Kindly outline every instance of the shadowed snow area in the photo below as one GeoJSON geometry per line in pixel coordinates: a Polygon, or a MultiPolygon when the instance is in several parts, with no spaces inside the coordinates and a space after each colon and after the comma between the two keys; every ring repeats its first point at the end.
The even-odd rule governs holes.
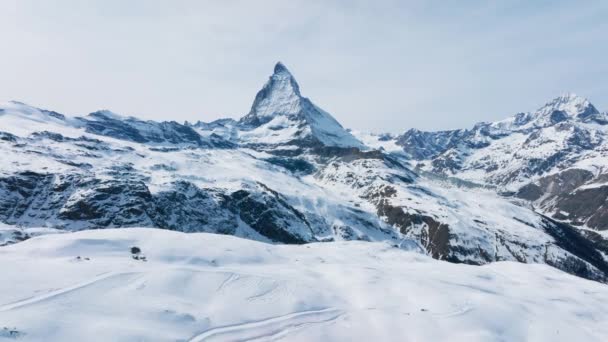
{"type": "Polygon", "coordinates": [[[134,228],[97,230],[35,237],[24,242],[0,248],[0,265],[3,277],[0,285],[0,340],[40,341],[196,341],[277,340],[302,341],[320,340],[443,341],[603,341],[608,334],[608,286],[572,276],[545,265],[499,262],[480,267],[442,262],[414,252],[396,248],[385,243],[351,242],[316,243],[305,245],[272,245],[229,236],[200,233],[187,234],[163,230],[134,228]],[[131,247],[139,247],[139,253],[132,254],[131,247]]]}

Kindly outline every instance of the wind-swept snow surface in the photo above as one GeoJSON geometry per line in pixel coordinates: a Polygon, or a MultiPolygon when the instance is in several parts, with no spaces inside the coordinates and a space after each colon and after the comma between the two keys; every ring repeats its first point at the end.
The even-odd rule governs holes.
{"type": "Polygon", "coordinates": [[[199,233],[187,234],[163,230],[134,228],[99,230],[40,236],[24,242],[0,248],[0,265],[3,277],[0,283],[0,341],[233,341],[237,340],[342,341],[476,341],[605,341],[608,337],[608,286],[572,276],[547,266],[500,262],[480,267],[446,263],[383,243],[355,242],[318,243],[299,246],[272,245],[228,236],[199,233]],[[131,254],[131,247],[139,247],[140,254],[131,254]]]}

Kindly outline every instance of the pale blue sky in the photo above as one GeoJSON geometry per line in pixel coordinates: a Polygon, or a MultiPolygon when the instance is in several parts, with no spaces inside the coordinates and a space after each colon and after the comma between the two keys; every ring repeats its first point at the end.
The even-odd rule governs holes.
{"type": "Polygon", "coordinates": [[[440,129],[467,127],[478,121],[497,120],[520,111],[533,110],[562,92],[573,92],[589,98],[601,110],[608,110],[608,1],[303,1],[189,1],[61,0],[53,1],[1,0],[0,7],[0,100],[16,100],[73,115],[80,115],[102,108],[129,115],[158,120],[211,120],[222,117],[239,117],[247,113],[257,91],[267,79],[276,61],[281,60],[298,79],[303,94],[334,115],[344,126],[357,129],[398,132],[409,128],[440,129]]]}

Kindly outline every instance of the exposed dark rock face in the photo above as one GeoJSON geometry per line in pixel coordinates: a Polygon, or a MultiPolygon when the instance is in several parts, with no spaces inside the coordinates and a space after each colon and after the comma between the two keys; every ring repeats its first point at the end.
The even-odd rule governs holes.
{"type": "Polygon", "coordinates": [[[544,195],[555,196],[564,193],[568,193],[574,190],[593,178],[594,176],[592,173],[586,170],[576,169],[570,169],[563,172],[549,176],[541,178],[536,182],[528,184],[520,189],[517,194],[518,197],[533,201],[537,200],[544,195]]]}
{"type": "Polygon", "coordinates": [[[602,281],[608,280],[608,263],[600,251],[606,252],[606,245],[607,241],[596,235],[591,239],[587,238],[578,230],[566,224],[559,222],[546,217],[544,230],[556,239],[556,245],[571,253],[574,257],[570,257],[560,260],[553,260],[546,257],[546,262],[551,265],[572,274],[585,278],[602,281]],[[589,265],[594,267],[601,272],[600,274],[589,265]]]}
{"type": "Polygon", "coordinates": [[[378,215],[386,218],[387,222],[392,225],[398,227],[401,233],[407,235],[411,233],[417,236],[421,244],[433,258],[456,262],[463,262],[455,257],[451,252],[450,239],[453,238],[450,234],[448,225],[438,222],[431,217],[418,213],[408,213],[401,207],[392,206],[386,198],[382,198],[377,203],[378,215]],[[417,232],[414,231],[417,227],[421,229],[417,232]]]}
{"type": "Polygon", "coordinates": [[[86,126],[86,130],[91,133],[113,137],[119,139],[142,143],[148,141],[140,132],[138,129],[126,124],[121,120],[114,119],[102,111],[91,113],[90,116],[100,121],[87,120],[83,120],[86,126]]]}
{"type": "Polygon", "coordinates": [[[236,215],[228,209],[229,205],[230,199],[219,190],[209,189],[201,189],[188,182],[183,181],[179,181],[172,184],[170,189],[155,194],[155,205],[157,209],[155,221],[158,226],[169,229],[190,232],[196,232],[205,231],[231,235],[234,234],[238,226],[236,215]]]}
{"type": "Polygon", "coordinates": [[[553,111],[550,115],[550,120],[552,124],[555,124],[568,120],[568,114],[565,112],[561,110],[555,110],[557,111],[553,111]]]}
{"type": "Polygon", "coordinates": [[[568,169],[568,170],[549,176],[541,178],[537,181],[526,185],[517,192],[518,197],[533,201],[540,207],[552,213],[553,217],[560,220],[565,220],[575,225],[584,225],[601,230],[608,230],[608,210],[605,205],[608,201],[608,186],[601,185],[604,181],[602,177],[596,178],[592,172],[579,169],[568,169]]]}
{"type": "Polygon", "coordinates": [[[101,180],[88,175],[57,175],[26,172],[0,179],[0,220],[10,224],[29,226],[40,226],[50,223],[59,228],[78,229],[109,227],[156,227],[191,232],[205,231],[226,234],[234,234],[241,220],[263,236],[273,241],[285,243],[303,243],[315,240],[311,228],[304,214],[292,207],[276,192],[261,184],[243,189],[228,195],[217,189],[201,189],[188,182],[181,181],[173,183],[170,188],[153,195],[145,184],[136,177],[129,178],[117,170],[117,178],[101,180]]]}
{"type": "Polygon", "coordinates": [[[538,199],[543,196],[544,193],[542,188],[538,185],[531,183],[526,185],[519,189],[517,193],[515,195],[520,198],[532,201],[534,201],[538,199]]]}
{"type": "Polygon", "coordinates": [[[586,224],[599,230],[608,230],[608,186],[599,186],[592,188],[578,189],[566,194],[560,194],[555,200],[554,204],[548,206],[557,211],[556,218],[566,219],[576,225],[586,224]]]}
{"type": "Polygon", "coordinates": [[[0,140],[10,142],[15,142],[17,141],[17,137],[15,135],[5,132],[1,132],[0,130],[0,140]]]}
{"type": "Polygon", "coordinates": [[[405,151],[415,159],[431,159],[436,157],[450,148],[460,139],[461,131],[450,131],[426,132],[414,129],[410,129],[396,139],[396,143],[404,148],[405,151]]]}
{"type": "Polygon", "coordinates": [[[261,184],[257,184],[255,187],[239,190],[231,194],[231,207],[233,211],[237,213],[242,220],[262,235],[267,237],[274,241],[278,241],[286,243],[304,243],[314,239],[311,227],[305,216],[286,202],[278,193],[261,184]]]}
{"type": "Polygon", "coordinates": [[[62,121],[65,121],[66,119],[65,115],[58,113],[54,111],[44,110],[43,108],[42,112],[49,116],[62,121]]]}
{"type": "Polygon", "coordinates": [[[137,226],[135,225],[152,226],[152,221],[149,216],[151,209],[148,204],[152,201],[152,196],[143,182],[128,179],[122,180],[102,180],[94,178],[89,175],[57,175],[26,172],[0,179],[0,195],[3,199],[0,204],[0,217],[5,223],[30,226],[42,226],[46,223],[55,223],[60,227],[65,225],[69,222],[78,222],[78,228],[137,226]]]}
{"type": "Polygon", "coordinates": [[[265,160],[270,163],[284,168],[295,174],[304,174],[302,175],[312,174],[316,170],[315,166],[306,160],[302,158],[276,157],[272,157],[265,160]]]}
{"type": "Polygon", "coordinates": [[[105,111],[98,111],[91,114],[87,117],[79,119],[87,132],[96,134],[139,143],[165,143],[203,147],[214,147],[223,148],[235,146],[233,144],[223,139],[217,135],[212,135],[210,140],[203,140],[201,136],[192,127],[172,121],[166,122],[143,121],[132,118],[116,118],[112,113],[105,111]]]}
{"type": "Polygon", "coordinates": [[[600,114],[596,107],[589,103],[589,104],[582,109],[577,115],[578,118],[583,120],[594,117],[600,114]]]}
{"type": "Polygon", "coordinates": [[[434,172],[440,173],[439,170],[449,170],[450,174],[459,171],[462,167],[461,165],[462,159],[460,155],[456,153],[451,151],[447,151],[431,161],[434,172]]]}
{"type": "Polygon", "coordinates": [[[361,149],[353,147],[345,147],[329,146],[317,145],[310,152],[318,156],[326,158],[339,158],[345,162],[361,159],[384,159],[384,154],[380,151],[376,150],[368,151],[362,151],[361,149]]]}
{"type": "MultiPolygon", "coordinates": [[[[400,231],[404,234],[416,237],[433,258],[459,263],[476,264],[504,260],[501,255],[492,255],[480,248],[468,247],[460,243],[459,236],[451,233],[448,225],[439,222],[432,217],[419,213],[408,212],[402,208],[391,205],[389,200],[382,198],[377,203],[378,215],[386,218],[389,223],[399,227],[400,231]],[[485,262],[472,261],[472,255],[485,262]]],[[[554,245],[572,254],[571,255],[559,256],[551,255],[547,252],[551,246],[544,246],[545,252],[543,262],[569,273],[585,278],[604,282],[608,280],[608,264],[599,251],[607,251],[608,241],[596,234],[593,239],[587,238],[576,229],[566,224],[546,218],[543,224],[543,229],[555,239],[554,245]]],[[[519,262],[529,262],[528,257],[517,250],[528,250],[537,247],[510,239],[506,236],[496,235],[495,243],[505,249],[519,262]]]]}

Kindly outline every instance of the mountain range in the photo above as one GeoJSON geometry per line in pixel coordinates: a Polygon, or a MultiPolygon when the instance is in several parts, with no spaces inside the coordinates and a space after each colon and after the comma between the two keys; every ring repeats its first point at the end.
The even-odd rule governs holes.
{"type": "Polygon", "coordinates": [[[440,260],[477,265],[498,261],[546,264],[579,276],[603,282],[608,281],[608,206],[608,114],[599,112],[588,100],[572,94],[560,96],[534,112],[519,113],[503,121],[476,124],[472,129],[432,132],[409,130],[400,135],[359,133],[344,128],[335,118],[302,95],[296,79],[281,62],[255,97],[250,111],[239,120],[221,119],[211,122],[182,123],[142,120],[102,110],[77,118],[15,102],[0,104],[0,221],[6,224],[0,243],[7,244],[33,236],[32,227],[72,231],[103,228],[154,227],[185,232],[207,232],[225,234],[266,242],[292,244],[348,240],[385,241],[395,247],[419,251],[440,260]]]}
{"type": "Polygon", "coordinates": [[[496,189],[505,196],[513,196],[530,201],[535,208],[557,219],[577,226],[585,230],[608,230],[608,209],[605,205],[608,192],[608,114],[599,112],[588,100],[573,94],[566,94],[553,100],[534,112],[519,113],[503,121],[477,124],[472,129],[437,132],[425,132],[410,130],[393,139],[396,144],[403,147],[415,161],[416,168],[446,177],[453,177],[496,189]]]}

